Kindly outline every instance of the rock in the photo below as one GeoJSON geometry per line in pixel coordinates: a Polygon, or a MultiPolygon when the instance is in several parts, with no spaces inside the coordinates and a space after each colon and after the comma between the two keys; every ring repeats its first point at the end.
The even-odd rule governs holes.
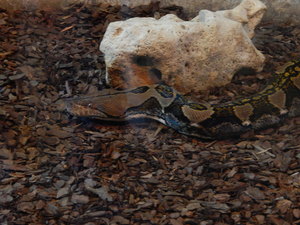
{"type": "MultiPolygon", "coordinates": [[[[300,9],[300,5],[298,0],[291,0],[287,1],[279,0],[262,0],[267,6],[269,10],[266,14],[263,19],[266,22],[274,24],[279,23],[294,23],[295,25],[299,24],[300,9]]],[[[214,0],[210,1],[204,0],[184,0],[186,1],[178,0],[164,0],[159,3],[161,8],[167,7],[174,6],[182,7],[185,14],[189,16],[193,16],[197,14],[199,9],[204,8],[211,10],[215,10],[231,8],[240,3],[242,0],[214,0]]],[[[135,7],[143,5],[149,5],[151,2],[154,3],[160,0],[126,0],[128,1],[120,0],[101,0],[102,2],[104,1],[114,5],[126,5],[130,7],[135,7]]],[[[14,6],[16,5],[14,0],[14,6]]],[[[51,3],[54,1],[52,0],[51,3]]]]}
{"type": "MultiPolygon", "coordinates": [[[[125,5],[131,8],[136,7],[143,6],[147,6],[154,3],[160,2],[160,7],[162,8],[175,6],[183,8],[183,12],[189,16],[193,16],[198,13],[198,9],[202,8],[206,8],[212,10],[216,10],[221,9],[230,8],[240,3],[240,0],[222,0],[224,1],[216,0],[211,1],[203,0],[165,0],[161,1],[157,0],[95,0],[91,1],[83,0],[72,0],[64,1],[64,3],[60,0],[37,0],[33,1],[15,0],[13,2],[10,0],[1,0],[1,7],[11,12],[22,9],[33,10],[37,9],[46,10],[64,9],[68,4],[72,4],[81,2],[87,5],[94,5],[98,3],[105,5],[121,6],[125,5]]],[[[279,24],[288,23],[294,23],[295,25],[299,24],[300,9],[300,5],[298,0],[291,0],[287,1],[279,0],[264,0],[270,10],[269,9],[264,17],[264,21],[274,24],[279,23],[279,24]]],[[[0,20],[0,23],[6,23],[6,20],[0,20]]],[[[71,22],[71,19],[67,20],[71,22]]]]}
{"type": "Polygon", "coordinates": [[[184,21],[171,13],[157,20],[153,18],[133,18],[126,21],[110,22],[99,49],[105,54],[106,72],[106,82],[114,88],[129,88],[156,83],[161,80],[174,87],[181,92],[186,93],[193,91],[205,90],[209,87],[222,86],[230,82],[234,74],[242,68],[252,68],[259,71],[263,67],[264,57],[251,42],[255,27],[261,19],[266,8],[259,0],[245,0],[234,9],[214,12],[206,10],[200,10],[199,15],[190,21],[184,21]]]}

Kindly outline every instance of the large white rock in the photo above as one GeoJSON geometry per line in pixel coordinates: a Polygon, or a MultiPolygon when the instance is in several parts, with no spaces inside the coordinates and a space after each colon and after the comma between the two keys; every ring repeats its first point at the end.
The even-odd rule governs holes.
{"type": "Polygon", "coordinates": [[[261,19],[266,9],[265,5],[258,0],[245,0],[234,9],[214,12],[206,10],[201,10],[198,16],[190,21],[184,21],[172,14],[167,15],[157,20],[153,18],[134,18],[124,21],[110,23],[99,48],[104,53],[107,72],[107,81],[112,87],[129,88],[157,82],[161,79],[181,92],[185,93],[207,89],[209,87],[221,86],[230,82],[235,72],[244,67],[261,70],[264,62],[264,57],[255,47],[251,41],[255,27],[261,19]]]}

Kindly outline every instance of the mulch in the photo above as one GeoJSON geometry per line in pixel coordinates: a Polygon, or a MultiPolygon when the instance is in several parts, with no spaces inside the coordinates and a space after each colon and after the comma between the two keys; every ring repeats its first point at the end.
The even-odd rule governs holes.
{"type": "MultiPolygon", "coordinates": [[[[180,7],[159,8],[159,3],[130,9],[125,7],[115,7],[103,5],[72,5],[61,11],[16,11],[12,13],[0,10],[0,145],[0,224],[7,224],[169,224],[173,225],[188,224],[192,225],[227,224],[300,224],[300,118],[289,119],[277,127],[254,133],[245,134],[236,139],[207,142],[180,135],[170,128],[160,126],[155,122],[136,124],[104,124],[94,121],[82,121],[54,109],[53,104],[60,98],[93,92],[104,88],[105,66],[103,56],[98,48],[107,26],[110,22],[137,16],[153,16],[157,18],[168,13],[175,13],[183,19],[187,19],[180,7]]],[[[212,102],[230,100],[239,95],[248,95],[262,89],[277,67],[292,59],[299,58],[300,48],[300,27],[289,24],[273,24],[265,22],[258,27],[254,43],[266,55],[266,66],[259,75],[247,70],[238,73],[231,84],[200,93],[198,97],[212,102]]]]}

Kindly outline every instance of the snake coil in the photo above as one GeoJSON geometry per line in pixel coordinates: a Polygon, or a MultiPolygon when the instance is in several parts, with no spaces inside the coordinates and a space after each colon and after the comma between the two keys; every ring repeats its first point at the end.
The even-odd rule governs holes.
{"type": "Polygon", "coordinates": [[[96,119],[112,121],[129,120],[140,118],[150,118],[174,129],[180,133],[190,136],[207,139],[221,139],[239,135],[250,130],[258,130],[273,126],[279,123],[288,117],[300,116],[300,61],[292,61],[286,65],[283,71],[275,73],[273,82],[261,91],[249,97],[241,98],[230,102],[219,104],[209,104],[192,102],[169,86],[160,84],[140,87],[130,90],[120,91],[109,89],[102,91],[98,95],[71,98],[65,100],[66,110],[71,114],[78,117],[87,117],[96,119]]]}

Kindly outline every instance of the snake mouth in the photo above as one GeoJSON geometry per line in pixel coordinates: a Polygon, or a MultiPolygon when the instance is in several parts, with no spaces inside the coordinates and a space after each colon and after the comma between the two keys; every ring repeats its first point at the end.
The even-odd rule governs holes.
{"type": "Polygon", "coordinates": [[[88,107],[88,106],[86,107],[82,105],[76,103],[76,99],[59,99],[54,103],[54,107],[59,111],[65,111],[71,115],[73,116],[80,117],[90,117],[95,115],[98,114],[97,110],[94,110],[88,107]]]}
{"type": "Polygon", "coordinates": [[[62,99],[58,106],[65,111],[67,111],[70,115],[78,117],[84,117],[97,118],[101,118],[105,119],[107,116],[106,114],[97,109],[93,108],[91,104],[84,105],[82,104],[78,104],[76,100],[77,99],[62,99]]]}

